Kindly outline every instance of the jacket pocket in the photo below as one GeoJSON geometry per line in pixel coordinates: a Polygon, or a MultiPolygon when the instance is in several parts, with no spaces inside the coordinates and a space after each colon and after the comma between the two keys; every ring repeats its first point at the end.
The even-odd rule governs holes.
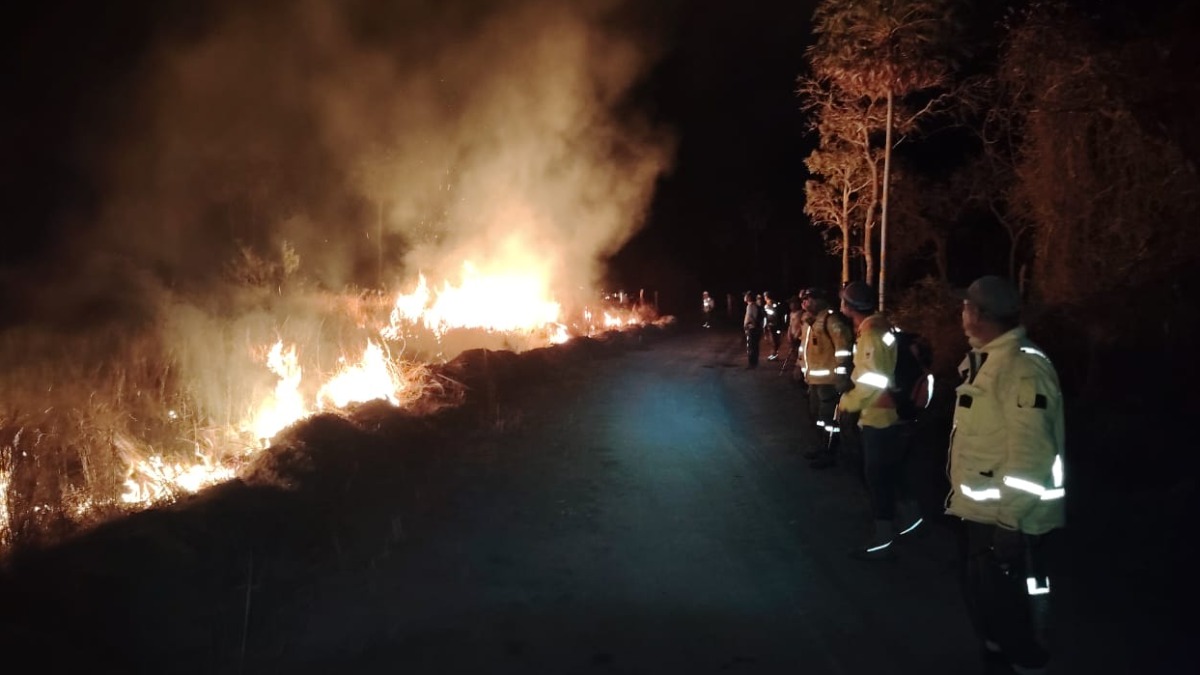
{"type": "Polygon", "coordinates": [[[1000,479],[996,475],[1005,455],[1003,424],[988,391],[974,384],[964,383],[956,388],[957,400],[956,405],[952,465],[954,479],[969,482],[972,486],[989,484],[1000,479]]]}

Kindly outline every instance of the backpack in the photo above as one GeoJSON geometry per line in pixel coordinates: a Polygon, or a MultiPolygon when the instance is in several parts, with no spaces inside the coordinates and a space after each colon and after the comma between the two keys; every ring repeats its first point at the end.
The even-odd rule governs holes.
{"type": "Polygon", "coordinates": [[[909,421],[916,420],[929,404],[933,395],[934,377],[931,369],[932,363],[932,351],[927,341],[918,334],[893,328],[891,334],[896,338],[897,358],[893,381],[889,389],[895,403],[897,413],[902,420],[909,421]]]}
{"type": "Polygon", "coordinates": [[[823,325],[825,334],[830,343],[833,344],[832,336],[829,327],[829,321],[838,321],[842,326],[847,328],[852,335],[854,331],[852,321],[838,309],[834,308],[827,309],[830,315],[823,325]]]}

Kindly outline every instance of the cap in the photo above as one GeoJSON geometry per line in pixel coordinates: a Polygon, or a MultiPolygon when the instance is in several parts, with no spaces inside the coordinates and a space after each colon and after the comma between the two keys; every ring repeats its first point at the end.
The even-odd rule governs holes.
{"type": "Polygon", "coordinates": [[[990,275],[977,278],[966,290],[958,295],[964,299],[969,301],[989,316],[1001,319],[1010,319],[1015,318],[1020,314],[1021,304],[1019,292],[1012,282],[999,276],[990,275]]]}
{"type": "Polygon", "coordinates": [[[825,299],[827,295],[824,289],[816,287],[811,287],[803,290],[799,296],[801,300],[809,298],[825,299]]]}
{"type": "Polygon", "coordinates": [[[876,309],[878,301],[877,293],[871,286],[861,281],[856,281],[850,283],[843,288],[840,295],[841,300],[850,307],[861,312],[871,312],[876,309]]]}

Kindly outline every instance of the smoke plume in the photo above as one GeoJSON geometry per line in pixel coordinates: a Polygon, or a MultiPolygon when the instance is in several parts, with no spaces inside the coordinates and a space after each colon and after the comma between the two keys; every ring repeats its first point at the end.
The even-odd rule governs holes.
{"type": "Polygon", "coordinates": [[[595,286],[604,258],[618,249],[639,227],[656,178],[668,165],[673,145],[669,135],[640,121],[628,104],[629,93],[655,57],[644,41],[618,31],[619,2],[340,2],[314,0],[297,3],[232,3],[159,38],[145,61],[145,84],[128,104],[131,133],[107,169],[105,225],[92,250],[111,250],[144,262],[175,284],[194,283],[221,271],[244,249],[269,257],[286,243],[299,258],[300,272],[335,290],[347,284],[385,288],[412,281],[419,270],[433,279],[454,278],[468,260],[487,272],[490,265],[534,265],[547,270],[562,294],[595,286]]]}

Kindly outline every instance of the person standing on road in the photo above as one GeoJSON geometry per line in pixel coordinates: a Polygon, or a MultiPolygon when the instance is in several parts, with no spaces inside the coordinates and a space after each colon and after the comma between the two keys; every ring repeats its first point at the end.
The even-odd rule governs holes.
{"type": "Polygon", "coordinates": [[[706,328],[711,328],[711,319],[715,306],[715,302],[714,300],[707,291],[702,291],[702,310],[704,318],[703,327],[706,328]]]}
{"type": "Polygon", "coordinates": [[[972,282],[964,296],[961,324],[972,348],[959,367],[963,380],[958,387],[948,466],[951,487],[946,512],[963,520],[964,594],[970,617],[989,657],[1003,657],[1017,673],[1043,673],[1050,658],[1042,633],[1047,618],[1050,582],[1045,569],[1045,537],[1064,525],[1064,417],[1061,391],[1056,371],[1044,352],[1027,339],[1025,327],[1020,324],[1020,296],[1011,281],[987,275],[972,282]]]}
{"type": "Polygon", "coordinates": [[[786,317],[781,304],[773,299],[769,291],[764,291],[765,331],[772,345],[772,351],[767,358],[771,361],[778,359],[786,317]]]}
{"type": "Polygon", "coordinates": [[[746,348],[748,361],[747,369],[753,369],[757,367],[759,358],[763,328],[763,313],[761,303],[757,302],[753,292],[747,291],[744,296],[746,307],[744,318],[744,329],[746,341],[746,348]]]}
{"type": "Polygon", "coordinates": [[[787,323],[787,335],[788,351],[781,368],[780,374],[786,373],[791,368],[793,382],[798,384],[803,383],[803,372],[800,367],[800,360],[801,350],[807,325],[803,319],[804,314],[801,300],[798,296],[794,296],[788,300],[789,310],[789,317],[787,323]]]}
{"type": "MultiPolygon", "coordinates": [[[[874,532],[866,544],[851,551],[854,557],[866,560],[893,558],[892,544],[896,537],[897,502],[903,500],[905,514],[917,522],[917,510],[910,496],[904,470],[909,447],[909,428],[899,418],[890,389],[897,360],[896,340],[892,326],[884,314],[877,312],[877,294],[872,287],[863,282],[852,282],[841,291],[841,309],[852,321],[857,334],[853,354],[852,388],[841,395],[838,412],[859,413],[864,475],[874,521],[874,532]]],[[[912,524],[906,524],[905,533],[913,530],[912,524]]]]}
{"type": "Polygon", "coordinates": [[[850,390],[850,373],[854,336],[845,316],[831,309],[825,290],[811,287],[804,292],[804,311],[814,317],[806,334],[802,352],[805,356],[805,377],[811,400],[810,411],[814,412],[814,420],[819,429],[829,435],[824,445],[804,454],[813,468],[820,469],[834,466],[840,441],[840,427],[835,414],[840,393],[850,390]]]}

